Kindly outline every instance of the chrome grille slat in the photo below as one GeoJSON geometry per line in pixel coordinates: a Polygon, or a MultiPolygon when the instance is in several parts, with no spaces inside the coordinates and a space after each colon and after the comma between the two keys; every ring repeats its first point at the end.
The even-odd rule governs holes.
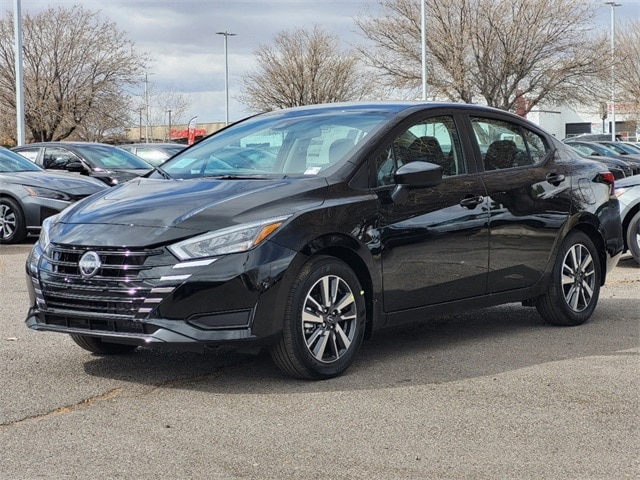
{"type": "MultiPolygon", "coordinates": [[[[91,277],[91,281],[99,281],[112,282],[116,280],[121,283],[140,282],[140,280],[133,277],[127,277],[101,276],[96,275],[96,276],[91,277]]],[[[74,274],[51,272],[47,272],[48,277],[57,277],[72,280],[77,280],[84,278],[78,274],[74,274]]],[[[148,277],[150,278],[145,278],[145,280],[157,280],[161,277],[148,277]]]]}
{"type": "MultiPolygon", "coordinates": [[[[153,268],[149,266],[133,265],[117,265],[109,264],[102,267],[103,269],[110,270],[140,271],[145,270],[153,268]]],[[[56,266],[61,266],[73,268],[77,267],[77,263],[72,262],[60,261],[52,259],[49,259],[50,263],[56,266]]]]}
{"type": "Polygon", "coordinates": [[[50,297],[54,296],[58,298],[67,299],[75,299],[85,301],[100,301],[116,303],[127,303],[144,302],[145,297],[120,297],[98,296],[89,297],[77,294],[60,291],[49,291],[47,292],[50,297]]]}

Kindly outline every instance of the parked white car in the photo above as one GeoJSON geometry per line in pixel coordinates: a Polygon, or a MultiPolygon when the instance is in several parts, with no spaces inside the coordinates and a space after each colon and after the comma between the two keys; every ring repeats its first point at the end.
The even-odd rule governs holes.
{"type": "Polygon", "coordinates": [[[618,181],[616,181],[616,194],[619,200],[624,239],[625,239],[625,250],[629,250],[634,259],[640,264],[640,175],[635,175],[618,181]]]}

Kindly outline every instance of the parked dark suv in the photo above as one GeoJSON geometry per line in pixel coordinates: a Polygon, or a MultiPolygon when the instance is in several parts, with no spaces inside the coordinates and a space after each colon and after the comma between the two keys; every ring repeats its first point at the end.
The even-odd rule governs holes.
{"type": "Polygon", "coordinates": [[[26,264],[31,303],[26,324],[33,329],[68,333],[84,349],[100,354],[126,353],[140,346],[193,347],[232,345],[248,351],[265,346],[280,369],[296,377],[324,379],[342,374],[353,361],[363,339],[383,328],[463,310],[511,302],[536,307],[544,320],[555,325],[578,325],[590,319],[608,271],[616,265],[623,247],[620,217],[613,176],[602,164],[581,158],[571,149],[523,118],[498,110],[462,104],[408,103],[360,103],[310,106],[272,112],[246,119],[214,134],[169,160],[146,178],[136,179],[81,202],[46,222],[26,264]],[[225,156],[231,148],[263,149],[274,161],[237,162],[225,156]]]}
{"type": "Polygon", "coordinates": [[[148,173],[153,167],[142,159],[131,153],[111,145],[99,143],[85,142],[39,142],[12,148],[12,150],[18,153],[44,168],[50,170],[61,170],[74,172],[96,178],[111,186],[148,173]]]}

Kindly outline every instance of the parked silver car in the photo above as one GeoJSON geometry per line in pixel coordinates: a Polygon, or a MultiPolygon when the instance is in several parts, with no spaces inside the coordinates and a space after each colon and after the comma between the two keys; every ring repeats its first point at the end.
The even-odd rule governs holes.
{"type": "Polygon", "coordinates": [[[23,240],[29,232],[38,233],[44,219],[61,211],[74,202],[95,193],[108,188],[106,184],[98,180],[69,173],[46,171],[20,155],[4,148],[0,148],[0,243],[17,243],[23,240]]]}
{"type": "Polygon", "coordinates": [[[629,251],[635,260],[640,264],[640,175],[635,175],[616,182],[616,194],[619,200],[621,216],[623,227],[623,233],[625,241],[625,249],[629,251]]]}

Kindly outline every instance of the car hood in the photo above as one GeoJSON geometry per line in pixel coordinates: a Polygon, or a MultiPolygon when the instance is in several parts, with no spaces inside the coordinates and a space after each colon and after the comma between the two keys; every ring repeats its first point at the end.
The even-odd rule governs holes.
{"type": "Polygon", "coordinates": [[[53,172],[49,171],[23,171],[21,172],[14,172],[0,173],[0,182],[45,188],[65,192],[74,196],[84,196],[92,194],[107,188],[103,183],[97,180],[86,177],[81,177],[77,174],[53,172]]]}
{"type": "Polygon", "coordinates": [[[104,193],[74,205],[59,215],[51,231],[51,238],[53,242],[87,245],[145,246],[163,243],[246,222],[289,214],[320,204],[324,201],[327,189],[327,182],[324,178],[311,177],[307,178],[286,178],[263,180],[227,180],[209,179],[183,180],[137,179],[109,189],[104,193]]]}
{"type": "Polygon", "coordinates": [[[116,179],[119,183],[123,183],[141,176],[151,171],[151,168],[147,169],[119,169],[99,170],[95,170],[94,176],[98,177],[102,176],[111,178],[116,179]]]}
{"type": "Polygon", "coordinates": [[[617,187],[631,187],[640,185],[640,174],[636,175],[634,175],[629,177],[623,178],[625,179],[616,180],[615,185],[617,187]]]}

